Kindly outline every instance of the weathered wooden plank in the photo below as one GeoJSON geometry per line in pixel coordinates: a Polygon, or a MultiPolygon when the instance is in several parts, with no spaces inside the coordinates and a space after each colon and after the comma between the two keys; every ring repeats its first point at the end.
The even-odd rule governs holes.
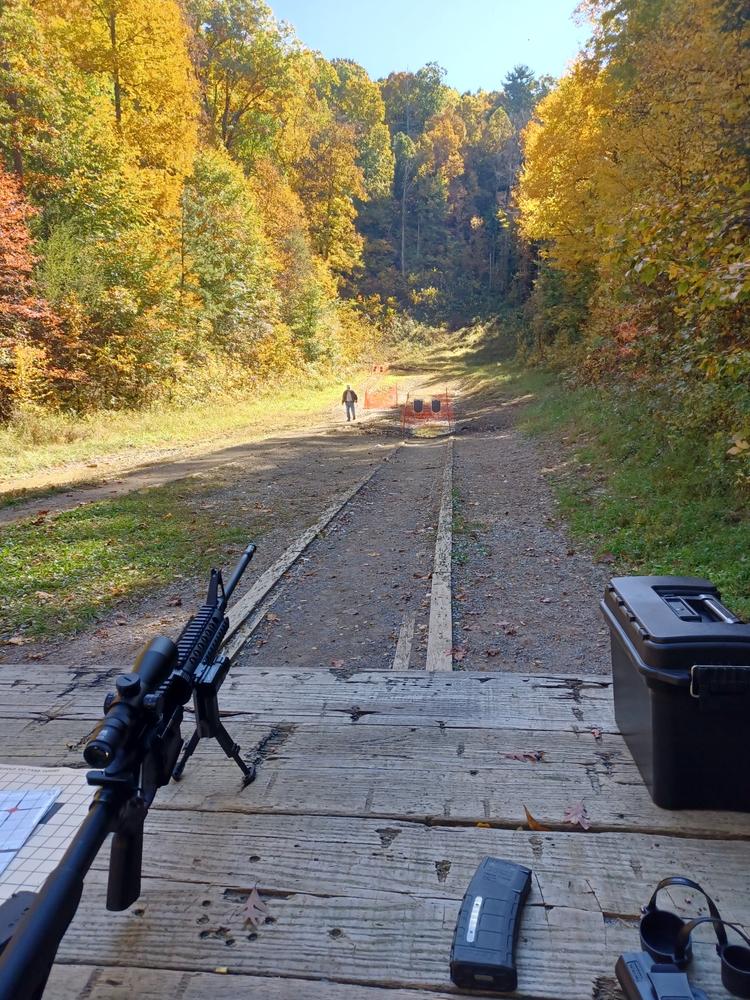
{"type": "MultiPolygon", "coordinates": [[[[459,901],[402,895],[381,898],[332,895],[322,882],[317,894],[274,894],[272,887],[259,886],[269,906],[269,920],[256,932],[246,927],[242,909],[252,886],[226,887],[153,879],[145,879],[141,899],[128,913],[103,913],[101,905],[105,889],[104,872],[92,872],[78,913],[60,948],[61,962],[117,964],[125,960],[151,969],[167,965],[174,970],[207,971],[225,967],[230,974],[293,977],[324,977],[341,982],[439,990],[449,990],[448,957],[459,901]]],[[[613,969],[618,953],[635,948],[638,929],[633,923],[575,907],[546,906],[538,896],[531,896],[523,915],[519,941],[519,997],[565,1000],[602,996],[602,984],[613,985],[613,969]]],[[[713,1000],[724,1000],[728,996],[719,984],[719,969],[713,949],[700,934],[695,965],[696,980],[707,988],[713,1000]]]]}
{"type": "MultiPolygon", "coordinates": [[[[147,820],[143,868],[146,876],[235,887],[269,886],[277,893],[319,893],[321,885],[336,895],[377,896],[402,894],[460,900],[480,859],[487,855],[510,858],[535,870],[535,890],[548,906],[576,907],[634,921],[656,885],[667,874],[687,874],[704,884],[727,918],[750,925],[750,841],[714,841],[628,833],[537,832],[466,827],[430,826],[415,823],[312,816],[239,815],[153,810],[147,820]]],[[[679,888],[664,892],[663,905],[684,915],[695,914],[703,904],[702,897],[679,888]]],[[[106,867],[108,857],[102,852],[96,867],[106,867]]]]}
{"type": "Polygon", "coordinates": [[[254,997],[262,1000],[370,1000],[455,1000],[456,994],[361,986],[327,980],[270,978],[265,976],[216,974],[135,968],[56,965],[44,995],[44,1000],[125,1000],[172,1000],[235,1000],[254,997]]]}
{"type": "MultiPolygon", "coordinates": [[[[359,725],[421,726],[443,720],[448,726],[482,728],[486,726],[541,730],[550,729],[593,728],[615,732],[610,682],[601,678],[569,678],[547,675],[396,672],[368,672],[349,676],[332,670],[302,671],[291,669],[259,672],[237,669],[231,672],[221,691],[221,708],[227,712],[248,714],[258,721],[321,719],[348,719],[354,706],[368,713],[362,716],[359,725]]],[[[113,672],[72,670],[40,664],[0,664],[0,718],[34,718],[99,719],[104,695],[112,684],[113,672]]]]}
{"type": "MultiPolygon", "coordinates": [[[[213,741],[204,741],[196,752],[183,781],[160,790],[155,808],[195,809],[253,814],[271,812],[412,819],[431,822],[468,824],[482,822],[515,827],[526,826],[525,807],[543,824],[560,828],[567,808],[583,801],[594,830],[677,831],[686,836],[735,837],[748,835],[748,818],[745,814],[692,811],[669,812],[654,806],[621,737],[610,734],[546,732],[500,729],[460,729],[433,723],[419,727],[367,727],[347,716],[346,724],[282,722],[279,726],[265,728],[240,716],[226,721],[233,737],[252,760],[252,747],[270,734],[255,783],[240,792],[238,773],[213,741]],[[544,754],[539,763],[520,758],[540,752],[544,754]]],[[[42,725],[31,721],[15,732],[3,759],[17,763],[80,765],[79,748],[89,729],[73,721],[57,719],[42,725]]]]}
{"type": "Polygon", "coordinates": [[[449,438],[446,447],[445,465],[442,482],[441,502],[436,537],[431,587],[428,640],[426,655],[426,670],[450,672],[453,668],[452,594],[451,575],[453,500],[452,490],[453,476],[453,439],[449,438]]]}
{"type": "MultiPolygon", "coordinates": [[[[615,829],[658,832],[678,829],[685,835],[723,836],[748,834],[747,818],[744,814],[691,811],[671,812],[655,807],[620,737],[608,736],[606,742],[565,733],[549,734],[503,730],[473,731],[437,727],[366,729],[354,723],[349,727],[297,726],[265,761],[255,782],[238,797],[236,776],[216,747],[203,750],[199,763],[179,786],[163,790],[158,805],[226,811],[312,813],[335,815],[397,817],[466,823],[489,822],[507,826],[525,826],[524,806],[542,823],[559,827],[568,808],[583,800],[593,829],[615,829]],[[534,764],[507,756],[545,750],[544,761],[534,764]]],[[[231,732],[241,745],[245,742],[241,720],[233,719],[231,732]]]]}

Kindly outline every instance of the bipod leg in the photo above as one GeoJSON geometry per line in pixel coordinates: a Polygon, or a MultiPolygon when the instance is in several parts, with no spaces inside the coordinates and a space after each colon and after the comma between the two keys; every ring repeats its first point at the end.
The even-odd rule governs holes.
{"type": "Polygon", "coordinates": [[[197,727],[187,744],[186,744],[180,759],[173,769],[172,776],[175,781],[179,781],[181,778],[188,760],[194,752],[201,738],[197,727]]]}
{"type": "Polygon", "coordinates": [[[243,786],[246,786],[252,782],[256,775],[256,769],[254,765],[247,765],[240,755],[240,746],[234,742],[221,722],[219,722],[215,727],[214,735],[222,749],[228,757],[234,760],[242,771],[244,776],[243,786]]]}

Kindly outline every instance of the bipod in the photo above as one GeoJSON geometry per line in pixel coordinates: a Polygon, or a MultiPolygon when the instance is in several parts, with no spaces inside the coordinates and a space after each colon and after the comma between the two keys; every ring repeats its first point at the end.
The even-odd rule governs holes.
{"type": "Polygon", "coordinates": [[[255,765],[248,765],[241,757],[239,745],[234,742],[221,721],[218,703],[218,692],[229,670],[231,662],[228,656],[219,656],[216,660],[203,666],[194,688],[193,697],[196,722],[196,728],[189,741],[185,744],[182,754],[172,773],[173,780],[180,781],[187,763],[197,747],[200,740],[206,738],[215,738],[227,756],[233,760],[244,774],[243,785],[246,786],[252,782],[256,775],[255,765]]]}

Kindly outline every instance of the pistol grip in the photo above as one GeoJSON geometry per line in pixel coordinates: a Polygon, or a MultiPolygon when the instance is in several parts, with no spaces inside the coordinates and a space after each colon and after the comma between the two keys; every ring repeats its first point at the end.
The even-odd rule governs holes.
{"type": "Polygon", "coordinates": [[[141,890],[141,877],[143,846],[143,828],[147,810],[144,804],[138,800],[128,809],[128,814],[114,834],[111,847],[106,907],[111,911],[121,911],[126,909],[139,898],[141,890]]]}

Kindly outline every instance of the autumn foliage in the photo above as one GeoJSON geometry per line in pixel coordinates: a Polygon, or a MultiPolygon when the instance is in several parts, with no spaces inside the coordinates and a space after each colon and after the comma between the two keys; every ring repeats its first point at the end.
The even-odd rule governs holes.
{"type": "Polygon", "coordinates": [[[750,328],[747,305],[750,294],[750,190],[746,142],[750,101],[750,23],[733,0],[597,0],[588,5],[595,31],[588,51],[538,107],[524,138],[526,160],[517,194],[523,234],[537,245],[543,261],[529,309],[536,354],[571,364],[588,377],[642,392],[655,417],[679,436],[694,431],[710,447],[734,460],[750,448],[750,375],[750,328]]]}
{"type": "Polygon", "coordinates": [[[517,65],[490,91],[459,94],[436,63],[374,81],[350,59],[328,60],[306,49],[261,0],[5,0],[0,10],[0,419],[28,406],[85,410],[149,405],[171,397],[189,401],[221,385],[240,393],[296,372],[299,377],[352,361],[420,322],[457,325],[522,307],[522,350],[644,398],[653,415],[676,434],[688,430],[750,478],[750,367],[747,155],[750,30],[743,0],[584,0],[593,36],[574,66],[557,82],[517,65]]]}
{"type": "Polygon", "coordinates": [[[60,319],[36,292],[32,277],[35,260],[32,251],[28,222],[34,211],[22,195],[18,181],[0,166],[0,416],[8,417],[15,401],[40,400],[53,391],[54,379],[66,374],[60,370],[63,337],[60,319]]]}

